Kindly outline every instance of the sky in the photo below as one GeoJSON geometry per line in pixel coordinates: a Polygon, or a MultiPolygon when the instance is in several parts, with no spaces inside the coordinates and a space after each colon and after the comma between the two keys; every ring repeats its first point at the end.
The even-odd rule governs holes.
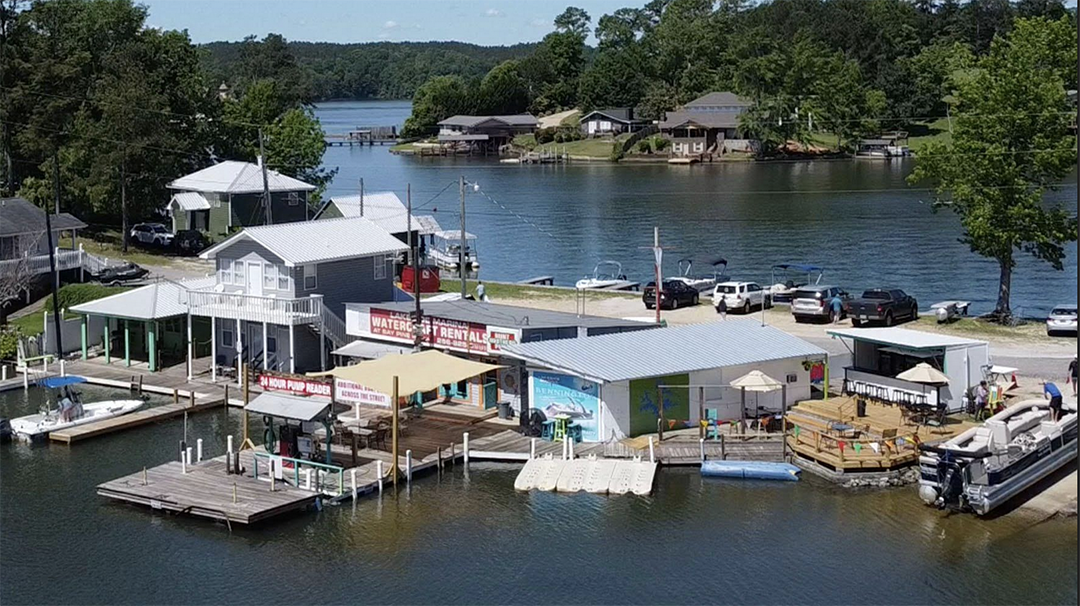
{"type": "Polygon", "coordinates": [[[223,40],[239,40],[250,34],[262,37],[271,32],[281,34],[288,40],[340,42],[411,41],[451,40],[487,45],[502,45],[537,41],[553,29],[552,20],[569,5],[577,6],[589,12],[594,26],[601,15],[611,13],[619,8],[644,5],[646,0],[257,0],[138,0],[149,8],[148,25],[168,29],[187,29],[193,42],[200,43],[223,40]]]}

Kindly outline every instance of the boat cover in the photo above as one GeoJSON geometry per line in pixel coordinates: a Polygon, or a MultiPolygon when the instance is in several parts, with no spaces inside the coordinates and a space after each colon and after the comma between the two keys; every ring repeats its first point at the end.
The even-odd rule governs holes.
{"type": "Polygon", "coordinates": [[[55,376],[42,379],[37,382],[41,386],[50,389],[54,389],[75,384],[78,384],[88,382],[85,378],[78,376],[55,376]]]}

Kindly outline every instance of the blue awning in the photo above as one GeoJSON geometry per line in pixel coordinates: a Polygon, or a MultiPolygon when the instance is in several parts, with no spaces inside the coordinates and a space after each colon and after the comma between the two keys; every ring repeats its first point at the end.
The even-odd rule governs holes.
{"type": "Polygon", "coordinates": [[[38,380],[39,385],[48,389],[54,389],[70,385],[84,383],[88,382],[85,378],[78,376],[54,376],[38,380]]]}

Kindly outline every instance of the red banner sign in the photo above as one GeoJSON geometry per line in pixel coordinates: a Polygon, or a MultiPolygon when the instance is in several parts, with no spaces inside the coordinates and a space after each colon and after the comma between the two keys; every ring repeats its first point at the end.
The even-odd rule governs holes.
{"type": "MultiPolygon", "coordinates": [[[[424,315],[424,342],[436,347],[445,347],[462,351],[484,353],[492,350],[486,325],[459,321],[424,315]]],[[[413,338],[412,330],[413,323],[409,313],[374,308],[370,308],[370,334],[410,342],[413,338]]]]}
{"type": "Polygon", "coordinates": [[[286,391],[311,396],[331,397],[332,393],[331,385],[327,382],[311,379],[296,375],[281,375],[264,373],[259,375],[258,381],[261,388],[265,390],[286,391]]]}

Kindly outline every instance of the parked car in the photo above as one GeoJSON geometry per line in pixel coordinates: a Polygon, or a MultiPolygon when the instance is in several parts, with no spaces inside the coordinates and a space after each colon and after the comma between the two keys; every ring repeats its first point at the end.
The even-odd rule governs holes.
{"type": "Polygon", "coordinates": [[[832,301],[834,297],[839,297],[841,301],[840,320],[847,316],[847,306],[851,299],[851,295],[839,287],[824,285],[813,285],[796,289],[793,295],[791,309],[794,319],[798,322],[809,320],[832,320],[832,301]]]}
{"type": "Polygon", "coordinates": [[[730,281],[718,284],[714,289],[712,299],[715,307],[723,297],[729,311],[741,311],[745,313],[750,313],[754,307],[764,306],[767,308],[772,306],[771,296],[756,282],[738,282],[730,281]]]}
{"type": "Polygon", "coordinates": [[[175,234],[173,241],[174,246],[181,254],[190,255],[196,255],[209,245],[209,241],[203,233],[197,230],[181,230],[175,234]]]}
{"type": "Polygon", "coordinates": [[[146,276],[149,272],[144,268],[136,264],[128,262],[122,265],[112,266],[108,267],[97,273],[91,275],[94,279],[103,284],[111,286],[118,286],[125,282],[138,280],[146,276]]]}
{"type": "Polygon", "coordinates": [[[1076,335],[1078,328],[1078,309],[1076,304],[1070,305],[1058,305],[1052,310],[1047,318],[1046,323],[1047,334],[1051,336],[1059,334],[1071,334],[1076,335]]]}
{"type": "MultiPolygon", "coordinates": [[[[694,288],[681,281],[673,280],[662,281],[662,287],[660,293],[660,308],[675,309],[681,306],[687,306],[698,305],[700,293],[694,288]]],[[[656,302],[656,291],[655,282],[649,282],[643,290],[642,300],[647,309],[654,309],[656,302]]]]}
{"type": "Polygon", "coordinates": [[[918,318],[918,305],[916,299],[899,289],[871,289],[863,292],[861,297],[850,301],[848,305],[848,314],[852,319],[852,325],[857,327],[867,322],[880,322],[887,326],[891,326],[898,320],[903,319],[914,320],[918,318]]]}
{"type": "Polygon", "coordinates": [[[138,223],[131,228],[130,236],[135,242],[144,245],[150,245],[160,247],[167,247],[171,245],[174,237],[173,233],[169,231],[165,225],[160,223],[138,223]]]}

